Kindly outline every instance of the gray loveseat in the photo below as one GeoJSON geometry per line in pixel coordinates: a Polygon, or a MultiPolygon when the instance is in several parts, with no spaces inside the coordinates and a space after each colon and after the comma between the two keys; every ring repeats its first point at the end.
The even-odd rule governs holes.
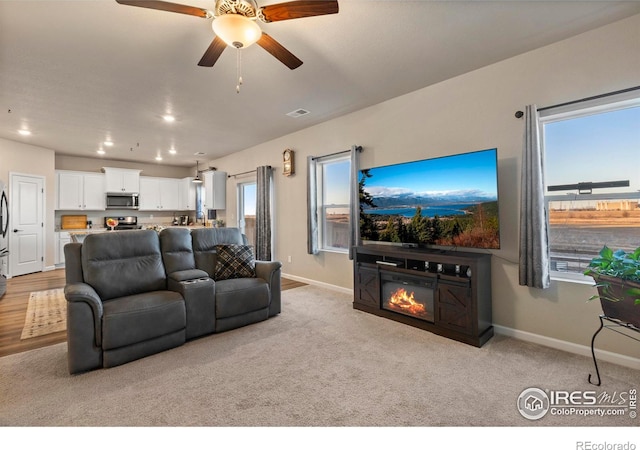
{"type": "Polygon", "coordinates": [[[281,262],[247,261],[246,237],[236,228],[211,228],[195,229],[167,228],[159,234],[151,230],[125,231],[91,234],[82,242],[65,245],[66,276],[68,367],[71,374],[103,367],[112,367],[178,346],[190,339],[239,327],[264,320],[281,312],[280,286],[281,262]]]}

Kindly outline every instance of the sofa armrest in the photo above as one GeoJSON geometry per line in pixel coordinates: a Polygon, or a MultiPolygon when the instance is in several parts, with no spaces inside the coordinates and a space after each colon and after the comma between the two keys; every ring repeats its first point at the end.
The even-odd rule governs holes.
{"type": "Polygon", "coordinates": [[[93,315],[93,324],[95,340],[95,345],[99,347],[101,346],[101,324],[103,313],[103,307],[101,299],[92,287],[85,283],[72,283],[65,286],[64,291],[66,300],[71,303],[82,302],[87,303],[91,308],[93,315]]]}
{"type": "Polygon", "coordinates": [[[271,283],[273,277],[276,276],[280,277],[279,270],[282,266],[282,263],[278,261],[265,261],[255,260],[255,266],[256,276],[263,279],[269,283],[271,283]]]}
{"type": "Polygon", "coordinates": [[[208,276],[206,272],[197,270],[181,271],[182,272],[202,272],[203,276],[197,278],[178,281],[170,276],[168,280],[168,290],[180,293],[185,301],[186,315],[186,338],[190,339],[208,334],[213,333],[215,329],[215,282],[208,276]]]}
{"type": "Polygon", "coordinates": [[[269,308],[269,317],[279,314],[281,311],[281,270],[282,264],[278,261],[261,261],[257,260],[255,263],[256,276],[265,280],[269,285],[271,300],[269,308]]]}

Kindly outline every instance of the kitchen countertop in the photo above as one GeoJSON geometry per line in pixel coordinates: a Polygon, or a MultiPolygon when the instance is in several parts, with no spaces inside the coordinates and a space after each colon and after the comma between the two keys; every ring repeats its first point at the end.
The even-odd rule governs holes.
{"type": "Polygon", "coordinates": [[[87,228],[79,229],[62,229],[58,228],[54,231],[56,232],[60,232],[77,233],[96,233],[103,232],[107,231],[107,228],[97,228],[85,229],[87,228]]]}
{"type": "MultiPolygon", "coordinates": [[[[71,238],[71,241],[81,243],[88,234],[110,232],[111,230],[104,228],[78,229],[69,229],[63,230],[58,228],[55,232],[67,232],[71,238]]],[[[191,230],[193,229],[206,228],[201,225],[184,226],[176,225],[167,225],[167,226],[155,224],[142,224],[142,230],[149,229],[154,229],[158,232],[165,228],[182,228],[191,230]]],[[[112,230],[115,231],[122,231],[120,230],[112,230]]]]}
{"type": "MultiPolygon", "coordinates": [[[[64,229],[56,228],[55,232],[66,232],[70,234],[78,235],[82,234],[99,233],[106,232],[111,230],[107,228],[76,229],[64,229]]],[[[174,225],[146,224],[141,224],[142,230],[149,229],[155,229],[160,230],[166,228],[176,228],[195,229],[206,228],[201,225],[192,225],[188,226],[174,225]]],[[[113,231],[119,231],[118,229],[113,231]]]]}

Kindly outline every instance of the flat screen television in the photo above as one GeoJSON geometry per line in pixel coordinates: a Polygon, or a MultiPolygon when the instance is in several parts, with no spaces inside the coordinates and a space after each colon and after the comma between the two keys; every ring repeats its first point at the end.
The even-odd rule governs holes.
{"type": "Polygon", "coordinates": [[[360,197],[360,234],[363,241],[386,242],[424,247],[440,246],[489,249],[500,249],[498,202],[497,148],[365,169],[360,171],[359,183],[360,197]]]}

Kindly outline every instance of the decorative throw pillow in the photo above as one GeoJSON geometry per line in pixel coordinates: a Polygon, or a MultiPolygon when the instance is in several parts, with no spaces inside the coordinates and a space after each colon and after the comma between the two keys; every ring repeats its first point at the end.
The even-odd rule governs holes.
{"type": "Polygon", "coordinates": [[[217,260],[214,280],[218,281],[227,279],[238,278],[250,278],[255,277],[255,260],[253,251],[251,246],[235,244],[215,245],[217,260]]]}

